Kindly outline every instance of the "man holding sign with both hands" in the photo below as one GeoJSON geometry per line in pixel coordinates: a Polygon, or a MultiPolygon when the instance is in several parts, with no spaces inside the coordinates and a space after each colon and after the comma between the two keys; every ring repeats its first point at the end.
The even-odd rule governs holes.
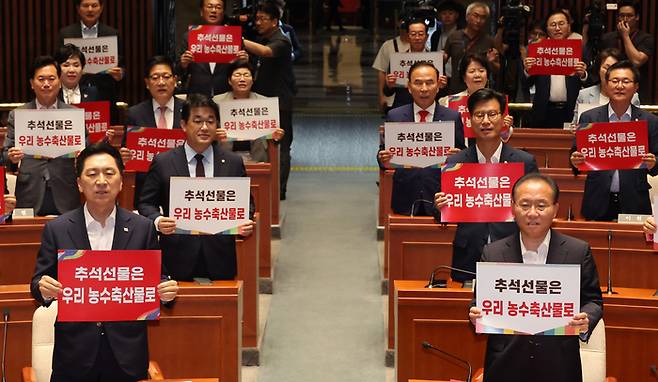
{"type": "MultiPolygon", "coordinates": [[[[157,235],[151,221],[117,206],[116,199],[122,187],[123,163],[117,150],[105,143],[101,142],[88,147],[78,155],[76,166],[78,188],[86,200],[84,206],[69,212],[46,224],[42,236],[42,240],[31,285],[31,292],[35,299],[47,307],[55,299],[60,300],[59,309],[61,313],[64,304],[62,290],[68,286],[58,281],[58,250],[151,250],[158,249],[157,235]]],[[[148,365],[148,348],[146,320],[133,321],[81,322],[58,322],[55,326],[55,339],[52,368],[53,372],[51,381],[61,382],[84,381],[131,381],[146,378],[148,365]]],[[[179,288],[175,280],[159,282],[157,289],[160,301],[165,303],[173,300],[179,288]]]]}
{"type": "MultiPolygon", "coordinates": [[[[480,262],[539,264],[569,264],[580,265],[580,306],[574,310],[573,318],[563,316],[563,321],[567,326],[565,332],[570,331],[580,335],[525,335],[489,334],[485,356],[484,381],[520,381],[532,376],[532,381],[581,381],[582,375],[579,347],[579,339],[586,342],[603,314],[603,303],[597,269],[589,245],[585,242],[550,229],[558,210],[559,189],[552,179],[538,173],[530,173],[518,180],[513,189],[513,215],[520,232],[485,246],[480,262]]],[[[476,329],[487,315],[477,299],[478,306],[470,307],[469,317],[476,329]]],[[[540,293],[537,287],[532,298],[538,301],[540,293]]],[[[508,303],[504,310],[511,310],[508,303]]],[[[529,320],[533,314],[527,314],[529,320]]]]}
{"type": "MultiPolygon", "coordinates": [[[[582,205],[582,215],[588,220],[615,221],[620,213],[635,214],[651,214],[652,210],[648,191],[650,187],[646,174],[657,175],[656,156],[658,152],[658,117],[646,112],[630,104],[639,86],[639,71],[630,61],[620,61],[609,67],[605,76],[606,82],[600,86],[608,86],[609,104],[589,110],[580,116],[580,130],[575,134],[587,133],[586,124],[595,123],[646,121],[648,142],[644,154],[638,152],[637,159],[642,164],[640,168],[608,169],[600,171],[589,171],[586,179],[582,205]]],[[[574,141],[570,160],[575,172],[589,160],[597,158],[586,158],[574,141]]],[[[617,158],[614,162],[619,163],[622,158],[617,158]]],[[[620,129],[619,133],[626,132],[620,129]]]]}

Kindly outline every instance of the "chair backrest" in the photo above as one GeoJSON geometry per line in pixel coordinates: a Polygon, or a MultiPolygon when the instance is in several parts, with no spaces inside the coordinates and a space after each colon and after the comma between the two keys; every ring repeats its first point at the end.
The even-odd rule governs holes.
{"type": "Polygon", "coordinates": [[[591,334],[588,343],[580,341],[580,353],[582,369],[583,382],[602,382],[606,380],[606,351],[605,328],[603,319],[601,319],[591,334]]]}
{"type": "Polygon", "coordinates": [[[52,359],[54,344],[54,326],[57,314],[57,301],[53,301],[48,308],[41,306],[34,311],[32,326],[32,367],[35,373],[37,382],[46,381],[50,381],[52,366],[52,359]]]}

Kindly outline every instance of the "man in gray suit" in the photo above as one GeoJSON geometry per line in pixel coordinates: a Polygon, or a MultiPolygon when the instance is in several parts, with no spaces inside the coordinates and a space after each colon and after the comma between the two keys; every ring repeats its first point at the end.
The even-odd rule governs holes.
{"type": "MultiPolygon", "coordinates": [[[[581,381],[582,375],[578,340],[587,341],[603,314],[603,304],[597,269],[588,243],[549,229],[558,210],[559,189],[550,177],[537,173],[530,173],[519,179],[513,187],[513,213],[520,232],[485,246],[481,262],[500,262],[534,264],[580,264],[580,310],[568,324],[580,330],[580,336],[533,336],[493,334],[489,335],[485,357],[484,380],[489,382],[530,380],[537,381],[581,381]]],[[[482,317],[480,307],[472,306],[469,313],[469,317],[474,326],[477,319],[482,317]]]]}
{"type": "MultiPolygon", "coordinates": [[[[13,172],[18,171],[15,194],[17,208],[33,208],[36,215],[44,216],[53,214],[58,215],[80,206],[80,199],[77,190],[73,158],[65,158],[39,159],[24,154],[20,148],[15,146],[15,120],[14,111],[10,111],[8,119],[7,133],[2,150],[1,162],[8,165],[13,172]]],[[[36,109],[43,110],[75,108],[57,99],[60,91],[60,68],[56,61],[51,56],[42,56],[36,58],[32,68],[32,75],[30,79],[30,85],[36,96],[34,100],[24,105],[19,109],[36,109]]]]}

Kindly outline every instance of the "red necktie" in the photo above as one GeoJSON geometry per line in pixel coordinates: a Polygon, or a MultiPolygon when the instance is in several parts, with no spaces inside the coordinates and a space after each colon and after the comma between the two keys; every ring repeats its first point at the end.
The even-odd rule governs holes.
{"type": "Polygon", "coordinates": [[[427,117],[429,114],[429,112],[425,110],[420,110],[418,113],[420,117],[420,122],[427,122],[427,117]]]}
{"type": "Polygon", "coordinates": [[[161,106],[159,107],[160,113],[159,119],[157,123],[157,128],[160,129],[167,129],[167,124],[165,116],[165,113],[167,109],[167,106],[161,106]]]}

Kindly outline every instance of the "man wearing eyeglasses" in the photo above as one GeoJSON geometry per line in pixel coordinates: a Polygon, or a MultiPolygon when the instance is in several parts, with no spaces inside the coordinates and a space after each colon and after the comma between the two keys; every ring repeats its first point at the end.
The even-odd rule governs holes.
{"type": "MultiPolygon", "coordinates": [[[[558,210],[559,189],[551,177],[536,173],[524,175],[515,183],[512,193],[514,224],[518,226],[518,232],[485,246],[480,261],[534,264],[580,264],[580,308],[568,324],[579,330],[580,336],[489,334],[484,363],[484,381],[516,381],[531,380],[535,382],[564,381],[574,382],[582,381],[582,372],[579,340],[586,342],[603,315],[603,303],[597,268],[588,243],[550,229],[558,210]]],[[[475,325],[477,319],[482,317],[481,307],[477,307],[474,300],[469,311],[469,319],[475,325]]]]}
{"type": "MultiPolygon", "coordinates": [[[[535,158],[526,152],[514,148],[503,143],[500,139],[500,132],[504,124],[503,113],[506,103],[505,95],[484,87],[472,94],[468,100],[468,107],[471,118],[471,125],[475,136],[475,145],[470,146],[447,159],[446,163],[524,163],[524,174],[538,171],[535,158]]],[[[476,262],[480,259],[483,248],[487,243],[503,238],[518,232],[517,224],[504,222],[505,223],[459,223],[457,229],[453,243],[453,251],[452,266],[458,268],[475,272],[476,262]]],[[[448,200],[444,192],[437,192],[434,197],[435,206],[439,210],[447,205],[448,200]]],[[[473,276],[457,271],[452,271],[452,279],[458,281],[471,280],[473,276]]]]}
{"type": "MultiPolygon", "coordinates": [[[[184,145],[155,156],[147,174],[138,204],[138,213],[153,220],[156,228],[159,233],[164,265],[175,280],[190,280],[194,278],[207,278],[213,280],[225,280],[234,278],[237,271],[235,237],[231,235],[204,235],[196,236],[176,234],[176,220],[169,216],[170,186],[170,177],[177,176],[194,178],[203,177],[246,177],[246,171],[241,157],[220,147],[217,141],[219,113],[218,106],[206,96],[201,94],[190,94],[183,105],[181,119],[181,128],[185,131],[186,141],[184,145]]],[[[238,227],[238,234],[242,236],[252,235],[254,223],[250,221],[238,227]]],[[[253,218],[253,203],[251,205],[249,218],[253,218]]]]}
{"type": "Polygon", "coordinates": [[[280,143],[280,200],[286,200],[287,183],[290,171],[290,151],[293,138],[292,113],[293,109],[293,98],[297,91],[292,66],[292,45],[290,41],[282,32],[279,26],[279,22],[282,12],[280,8],[272,2],[263,2],[258,5],[254,23],[259,36],[258,42],[247,39],[243,39],[245,49],[251,56],[251,61],[256,71],[254,80],[253,91],[265,96],[279,98],[279,105],[280,125],[286,132],[280,143]]]}
{"type": "MultiPolygon", "coordinates": [[[[640,10],[640,6],[638,2],[629,0],[623,0],[618,2],[617,25],[617,30],[604,34],[601,40],[601,48],[616,48],[620,50],[624,59],[631,61],[635,66],[639,68],[641,77],[647,79],[649,75],[649,67],[648,63],[654,52],[655,41],[652,35],[643,31],[639,30],[640,10]]],[[[651,87],[647,84],[639,87],[639,92],[641,103],[653,103],[653,96],[650,91],[651,87]]]]}
{"type": "MultiPolygon", "coordinates": [[[[192,52],[188,48],[188,31],[185,31],[182,37],[178,55],[179,59],[176,65],[176,71],[187,90],[187,94],[197,93],[204,94],[211,97],[215,95],[223,93],[229,90],[226,80],[227,78],[226,70],[228,65],[219,63],[200,63],[194,62],[194,57],[192,52]]],[[[200,0],[199,3],[201,19],[205,25],[225,25],[224,20],[224,9],[225,5],[224,0],[200,0]]],[[[238,59],[247,59],[247,55],[243,50],[238,53],[238,59]]]]}
{"type": "MultiPolygon", "coordinates": [[[[587,220],[610,221],[616,220],[619,213],[630,214],[652,214],[651,202],[649,196],[650,185],[647,180],[647,174],[658,175],[658,166],[656,166],[656,154],[658,154],[658,117],[642,110],[631,103],[633,96],[639,87],[640,77],[639,71],[631,62],[624,60],[611,65],[608,69],[605,76],[607,83],[601,86],[608,86],[609,103],[583,113],[580,117],[579,123],[583,124],[595,122],[620,122],[644,120],[648,121],[649,152],[642,157],[645,168],[629,170],[616,170],[592,171],[587,174],[582,204],[582,214],[587,220]]],[[[574,172],[578,173],[577,166],[584,162],[584,157],[582,153],[576,150],[575,138],[570,159],[574,172]]]]}
{"type": "MultiPolygon", "coordinates": [[[[528,85],[535,85],[536,91],[533,101],[530,127],[543,128],[563,128],[564,124],[573,121],[573,113],[578,95],[583,81],[587,80],[586,64],[580,60],[575,66],[574,74],[568,76],[560,75],[541,75],[528,77],[528,85]]],[[[570,16],[561,9],[556,9],[549,14],[546,23],[547,34],[550,39],[559,40],[573,38],[570,23],[570,16]]],[[[535,65],[535,57],[526,57],[523,62],[526,76],[531,67],[535,65]]]]}

